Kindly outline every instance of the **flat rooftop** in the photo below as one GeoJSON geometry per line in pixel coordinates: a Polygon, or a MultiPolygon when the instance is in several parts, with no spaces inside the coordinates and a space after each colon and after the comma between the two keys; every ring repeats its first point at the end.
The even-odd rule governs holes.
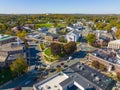
{"type": "Polygon", "coordinates": [[[11,42],[13,43],[8,43],[0,46],[0,51],[9,51],[22,50],[23,48],[23,46],[22,45],[18,45],[17,42],[11,42]]]}
{"type": "Polygon", "coordinates": [[[4,52],[0,52],[0,62],[4,62],[8,56],[8,53],[6,52],[2,53],[4,52]]]}
{"type": "MultiPolygon", "coordinates": [[[[67,69],[64,71],[63,72],[68,75],[68,76],[73,78],[74,82],[76,82],[81,85],[81,86],[90,88],[95,87],[96,90],[102,89],[100,90],[106,90],[107,87],[108,88],[109,88],[113,86],[115,84],[113,83],[112,82],[114,81],[109,77],[92,68],[87,66],[87,65],[82,64],[78,62],[78,63],[75,64],[71,66],[67,69]],[[111,86],[111,83],[113,84],[111,86]]],[[[107,90],[111,90],[109,89],[107,89],[107,90]]]]}
{"type": "Polygon", "coordinates": [[[99,49],[94,51],[92,53],[90,53],[96,57],[100,58],[106,61],[110,62],[114,64],[120,65],[119,60],[120,62],[120,59],[116,57],[112,51],[112,49],[99,49]]]}
{"type": "Polygon", "coordinates": [[[115,41],[110,41],[109,44],[120,44],[120,40],[113,40],[115,41]]]}
{"type": "Polygon", "coordinates": [[[49,90],[47,89],[52,90],[57,90],[61,88],[60,83],[64,81],[69,78],[67,75],[60,73],[58,74],[55,76],[54,76],[43,82],[41,82],[36,85],[37,90],[43,90],[41,89],[45,90],[49,90]]]}
{"type": "Polygon", "coordinates": [[[5,35],[1,35],[0,33],[0,41],[2,41],[13,38],[13,36],[5,35]]]}

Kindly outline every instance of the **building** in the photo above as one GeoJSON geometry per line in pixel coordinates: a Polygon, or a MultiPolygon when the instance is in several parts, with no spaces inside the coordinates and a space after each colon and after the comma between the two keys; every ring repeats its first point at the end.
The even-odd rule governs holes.
{"type": "Polygon", "coordinates": [[[10,36],[4,35],[4,38],[1,39],[1,43],[2,42],[0,46],[0,67],[2,67],[9,66],[13,61],[17,59],[19,54],[20,54],[24,57],[22,58],[26,58],[25,45],[24,44],[19,38],[10,36]]]}
{"type": "Polygon", "coordinates": [[[45,41],[50,41],[50,42],[54,41],[58,41],[58,38],[59,36],[55,34],[47,33],[45,37],[45,41]]]}
{"type": "Polygon", "coordinates": [[[78,63],[75,64],[71,66],[67,69],[62,72],[58,73],[55,75],[51,77],[46,79],[41,82],[34,85],[33,84],[33,89],[36,90],[111,90],[111,89],[114,85],[116,82],[114,80],[107,76],[99,72],[94,69],[89,67],[86,65],[82,64],[78,62],[78,63]]]}
{"type": "Polygon", "coordinates": [[[53,34],[57,34],[59,29],[55,28],[50,28],[49,27],[48,32],[53,34]]]}
{"type": "Polygon", "coordinates": [[[5,35],[0,34],[0,46],[10,42],[14,42],[16,38],[17,37],[5,35]]]}
{"type": "Polygon", "coordinates": [[[66,38],[68,42],[72,41],[77,42],[80,38],[82,35],[81,36],[81,31],[75,30],[74,30],[70,32],[66,35],[66,38]]]}
{"type": "Polygon", "coordinates": [[[108,44],[108,48],[115,49],[120,49],[120,40],[113,40],[115,41],[110,41],[108,44]]]}
{"type": "Polygon", "coordinates": [[[111,49],[98,49],[90,53],[89,54],[89,60],[93,61],[97,61],[105,65],[106,66],[108,71],[110,72],[111,71],[120,72],[120,58],[118,57],[119,53],[117,56],[116,52],[111,49]],[[111,70],[108,69],[112,66],[111,70]]]}

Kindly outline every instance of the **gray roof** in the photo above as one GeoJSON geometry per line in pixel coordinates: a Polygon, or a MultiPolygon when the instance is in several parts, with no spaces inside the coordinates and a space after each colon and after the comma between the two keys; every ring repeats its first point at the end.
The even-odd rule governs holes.
{"type": "Polygon", "coordinates": [[[71,78],[67,78],[67,79],[60,83],[60,84],[62,87],[69,83],[70,82],[74,80],[71,78]]]}
{"type": "MultiPolygon", "coordinates": [[[[71,66],[67,69],[64,71],[62,71],[74,79],[74,81],[75,81],[81,85],[86,88],[87,87],[88,88],[92,88],[93,87],[98,90],[99,89],[105,90],[107,88],[112,84],[110,83],[114,81],[109,77],[103,74],[92,68],[87,66],[80,63],[77,63],[71,66]]],[[[113,82],[112,87],[114,84],[113,82]]],[[[109,90],[108,88],[107,90],[109,90]]]]}
{"type": "Polygon", "coordinates": [[[77,30],[73,30],[75,31],[72,31],[72,33],[76,34],[80,34],[81,32],[77,30]]]}

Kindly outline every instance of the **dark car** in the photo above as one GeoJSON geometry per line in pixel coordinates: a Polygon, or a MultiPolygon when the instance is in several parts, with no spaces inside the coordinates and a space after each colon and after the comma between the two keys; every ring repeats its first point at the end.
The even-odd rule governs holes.
{"type": "Polygon", "coordinates": [[[67,65],[62,66],[65,68],[66,68],[69,66],[67,65]]]}
{"type": "Polygon", "coordinates": [[[64,64],[65,63],[61,63],[62,67],[64,64]]]}
{"type": "Polygon", "coordinates": [[[58,65],[55,67],[59,68],[62,66],[58,65]]]}
{"type": "Polygon", "coordinates": [[[50,69],[50,71],[51,73],[56,71],[56,69],[50,69]]]}

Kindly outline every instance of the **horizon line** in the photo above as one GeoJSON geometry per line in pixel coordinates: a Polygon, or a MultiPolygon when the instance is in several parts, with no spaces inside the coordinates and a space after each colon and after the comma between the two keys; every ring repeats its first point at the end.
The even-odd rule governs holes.
{"type": "Polygon", "coordinates": [[[26,15],[35,14],[33,15],[38,14],[75,14],[88,15],[119,15],[120,13],[116,14],[118,13],[0,13],[1,16],[1,14],[4,15],[2,14],[7,15],[26,15]]]}

